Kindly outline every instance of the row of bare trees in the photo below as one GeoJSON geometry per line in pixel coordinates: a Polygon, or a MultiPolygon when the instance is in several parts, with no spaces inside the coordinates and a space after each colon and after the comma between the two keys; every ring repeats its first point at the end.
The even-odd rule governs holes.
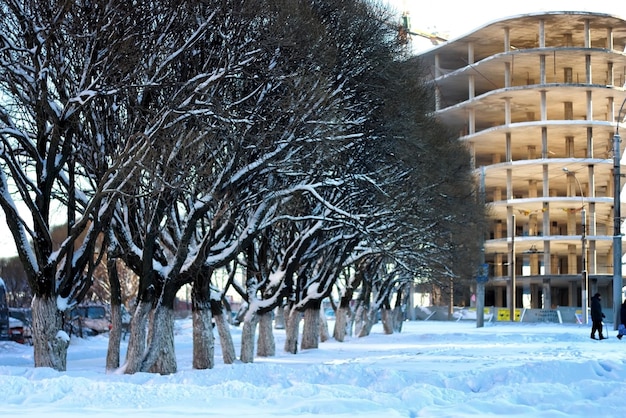
{"type": "Polygon", "coordinates": [[[61,331],[62,313],[85,297],[99,262],[107,261],[113,319],[107,369],[120,368],[121,288],[117,267],[120,261],[139,277],[124,372],[176,372],[173,311],[176,293],[185,285],[192,286],[194,368],[210,368],[214,365],[212,320],[216,323],[226,363],[236,358],[222,307],[225,292],[232,286],[247,303],[240,360],[253,362],[257,326],[260,355],[273,355],[271,312],[285,308],[287,335],[286,351],[297,352],[299,320],[305,319],[302,348],[315,347],[319,338],[320,305],[335,290],[341,294],[334,337],[342,341],[347,331],[351,298],[358,293],[358,335],[368,334],[368,314],[379,308],[391,310],[390,301],[404,301],[408,282],[472,275],[476,245],[465,237],[480,226],[483,211],[476,201],[467,152],[428,116],[431,98],[419,81],[419,61],[405,57],[388,9],[371,1],[261,0],[146,1],[96,0],[0,0],[0,201],[32,291],[35,365],[64,370],[69,339],[61,331]],[[217,286],[213,274],[219,269],[246,270],[246,282],[217,286]],[[58,246],[50,236],[53,224],[68,223],[67,238],[58,246]]]}

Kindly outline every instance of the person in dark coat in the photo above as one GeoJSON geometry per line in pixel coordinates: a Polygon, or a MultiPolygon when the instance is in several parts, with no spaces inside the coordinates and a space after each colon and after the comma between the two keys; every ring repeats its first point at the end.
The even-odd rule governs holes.
{"type": "Polygon", "coordinates": [[[619,330],[617,338],[621,340],[624,334],[626,334],[626,299],[622,304],[620,310],[620,324],[618,328],[619,330]]]}
{"type": "Polygon", "coordinates": [[[600,339],[598,340],[606,339],[603,335],[603,326],[602,321],[605,316],[602,311],[601,302],[601,297],[600,293],[596,293],[591,299],[591,309],[590,307],[592,323],[591,336],[589,336],[593,339],[600,339]],[[597,330],[600,338],[596,338],[595,334],[597,330]]]}

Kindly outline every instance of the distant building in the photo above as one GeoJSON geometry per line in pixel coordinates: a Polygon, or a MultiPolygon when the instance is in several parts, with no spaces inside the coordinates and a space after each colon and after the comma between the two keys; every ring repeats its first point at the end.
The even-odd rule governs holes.
{"type": "Polygon", "coordinates": [[[484,246],[489,272],[485,301],[486,306],[511,306],[511,288],[515,287],[515,307],[550,308],[556,306],[583,306],[583,287],[586,282],[589,296],[597,291],[605,295],[603,304],[612,307],[614,212],[614,135],[626,112],[625,100],[626,64],[626,21],[613,15],[584,12],[543,12],[510,17],[487,24],[466,35],[430,49],[418,56],[430,71],[429,80],[435,90],[435,112],[443,123],[459,132],[459,137],[471,150],[477,180],[484,191],[485,203],[489,206],[491,222],[484,246]]]}

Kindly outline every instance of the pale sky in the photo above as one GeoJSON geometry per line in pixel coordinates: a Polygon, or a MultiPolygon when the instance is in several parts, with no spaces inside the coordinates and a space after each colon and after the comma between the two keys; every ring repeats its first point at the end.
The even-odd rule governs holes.
{"type": "MultiPolygon", "coordinates": [[[[521,14],[548,11],[586,11],[611,14],[620,17],[626,18],[626,4],[619,1],[575,0],[525,0],[509,1],[479,0],[472,1],[462,0],[433,0],[429,1],[419,0],[382,0],[401,12],[405,10],[409,12],[412,29],[438,34],[449,39],[458,37],[495,20],[521,14]]],[[[414,47],[417,51],[428,49],[434,46],[426,39],[414,37],[413,41],[414,47]]]]}

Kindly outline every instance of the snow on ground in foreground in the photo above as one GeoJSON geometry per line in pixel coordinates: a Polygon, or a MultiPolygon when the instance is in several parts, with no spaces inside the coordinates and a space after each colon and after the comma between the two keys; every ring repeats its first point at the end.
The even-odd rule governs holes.
{"type": "MultiPolygon", "coordinates": [[[[427,321],[405,322],[401,334],[383,335],[381,324],[374,326],[371,336],[339,343],[333,340],[321,343],[319,349],[302,351],[295,355],[283,353],[284,331],[275,329],[277,356],[269,358],[256,358],[253,364],[223,365],[219,344],[216,348],[216,366],[210,370],[192,370],[191,320],[179,320],[176,329],[176,351],[179,373],[166,376],[143,373],[128,375],[105,372],[104,367],[108,340],[106,336],[72,339],[68,356],[68,370],[64,373],[33,367],[32,347],[10,342],[0,342],[0,416],[31,417],[176,417],[299,417],[304,416],[343,417],[483,417],[496,416],[519,417],[625,417],[623,402],[626,396],[626,339],[620,342],[611,329],[609,340],[597,341],[589,339],[589,327],[577,325],[489,323],[477,329],[474,322],[453,322],[427,321]]],[[[241,329],[233,326],[233,335],[238,354],[241,329]]]]}

